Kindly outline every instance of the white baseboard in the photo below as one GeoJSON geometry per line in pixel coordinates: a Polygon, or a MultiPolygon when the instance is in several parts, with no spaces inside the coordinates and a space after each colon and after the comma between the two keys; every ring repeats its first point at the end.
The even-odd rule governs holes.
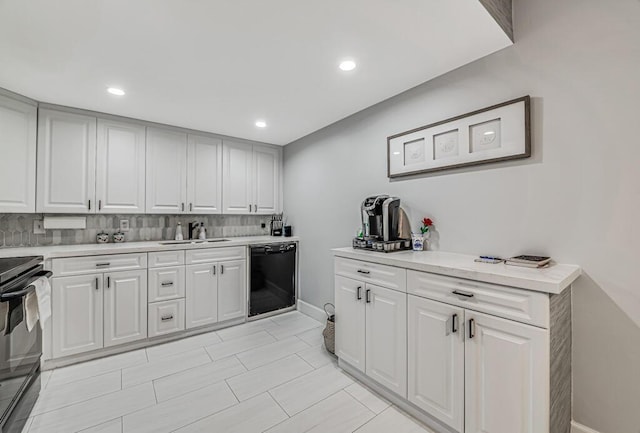
{"type": "Polygon", "coordinates": [[[571,433],[599,433],[599,432],[583,425],[572,420],[571,425],[571,433]]]}
{"type": "Polygon", "coordinates": [[[323,309],[317,307],[309,303],[305,302],[301,300],[297,300],[297,308],[301,313],[305,314],[322,323],[326,322],[327,316],[323,309]]]}

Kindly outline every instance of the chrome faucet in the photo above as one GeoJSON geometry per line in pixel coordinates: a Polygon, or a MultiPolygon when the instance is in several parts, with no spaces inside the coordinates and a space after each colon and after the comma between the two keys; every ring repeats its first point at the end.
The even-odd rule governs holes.
{"type": "Polygon", "coordinates": [[[197,232],[194,236],[194,231],[196,231],[198,229],[199,223],[196,221],[192,222],[189,222],[188,225],[188,235],[190,240],[195,239],[199,238],[198,237],[197,232]]]}

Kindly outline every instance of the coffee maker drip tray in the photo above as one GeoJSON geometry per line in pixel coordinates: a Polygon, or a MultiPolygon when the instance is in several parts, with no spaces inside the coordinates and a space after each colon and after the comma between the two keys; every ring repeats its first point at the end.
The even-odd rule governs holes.
{"type": "Polygon", "coordinates": [[[352,245],[354,249],[360,249],[383,252],[387,253],[397,251],[407,250],[411,249],[411,239],[399,239],[392,241],[383,241],[375,239],[357,238],[357,237],[353,239],[352,245]]]}

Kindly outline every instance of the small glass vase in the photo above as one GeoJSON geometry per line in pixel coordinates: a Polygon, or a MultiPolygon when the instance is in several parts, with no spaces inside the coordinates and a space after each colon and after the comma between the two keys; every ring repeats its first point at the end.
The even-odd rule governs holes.
{"type": "Polygon", "coordinates": [[[425,246],[425,239],[423,234],[421,233],[412,233],[412,247],[413,251],[423,251],[425,246]]]}

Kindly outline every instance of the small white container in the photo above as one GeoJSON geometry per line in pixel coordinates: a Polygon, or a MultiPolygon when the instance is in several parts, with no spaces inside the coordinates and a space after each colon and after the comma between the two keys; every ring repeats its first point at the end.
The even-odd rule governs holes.
{"type": "Polygon", "coordinates": [[[183,236],[182,227],[180,222],[177,223],[177,224],[175,236],[175,240],[177,241],[181,241],[183,240],[183,236]]]}
{"type": "Polygon", "coordinates": [[[412,249],[415,251],[423,251],[424,247],[424,237],[422,233],[412,233],[412,249]]]}

